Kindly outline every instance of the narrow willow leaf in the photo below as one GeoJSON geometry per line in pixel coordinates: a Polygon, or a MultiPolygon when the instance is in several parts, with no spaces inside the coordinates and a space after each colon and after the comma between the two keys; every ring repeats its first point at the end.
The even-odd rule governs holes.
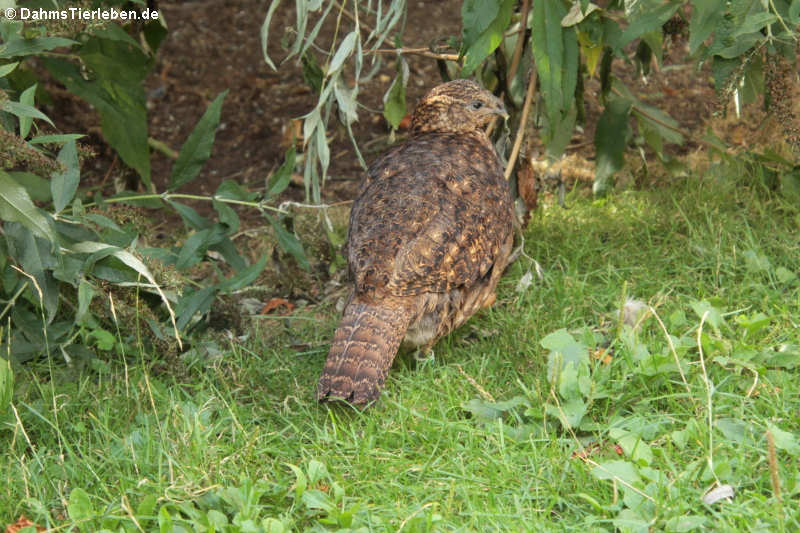
{"type": "Polygon", "coordinates": [[[57,243],[57,238],[49,220],[42,211],[33,204],[25,188],[20,185],[5,172],[0,169],[0,218],[5,221],[11,221],[19,223],[37,235],[44,238],[53,243],[57,243]]]}
{"type": "Polygon", "coordinates": [[[289,184],[296,165],[296,149],[293,143],[287,151],[284,158],[284,162],[278,170],[270,177],[268,185],[268,192],[269,196],[276,196],[283,192],[289,184]]]}
{"type": "Polygon", "coordinates": [[[331,76],[342,68],[344,61],[353,53],[358,35],[356,31],[351,31],[342,41],[333,58],[327,71],[327,75],[331,76]]]}
{"type": "Polygon", "coordinates": [[[81,134],[54,134],[52,135],[45,135],[34,137],[27,141],[30,144],[64,143],[71,140],[77,140],[82,138],[87,135],[81,134]]]}
{"type": "MultiPolygon", "coordinates": [[[[20,94],[20,98],[19,100],[20,104],[26,105],[31,107],[35,107],[35,95],[37,84],[34,83],[20,94]]],[[[27,116],[21,116],[19,119],[20,137],[24,139],[27,137],[33,122],[31,117],[27,116]]]]}
{"type": "Polygon", "coordinates": [[[44,120],[55,127],[52,121],[43,113],[34,107],[22,103],[10,101],[0,102],[0,109],[21,118],[34,118],[44,120]]]}
{"type": "Polygon", "coordinates": [[[357,106],[357,98],[358,90],[356,85],[353,89],[348,89],[344,84],[343,80],[339,78],[334,82],[334,93],[339,110],[340,119],[346,126],[350,126],[354,122],[358,121],[357,106]]]}
{"type": "Polygon", "coordinates": [[[396,129],[407,113],[406,100],[406,93],[405,91],[409,75],[409,68],[407,63],[404,58],[399,56],[397,66],[398,73],[389,89],[385,94],[383,98],[384,108],[384,117],[391,126],[396,129]]]}
{"type": "Polygon", "coordinates": [[[228,91],[226,90],[219,94],[215,100],[210,104],[182,147],[170,174],[168,190],[172,191],[194,179],[199,173],[203,165],[207,161],[211,154],[216,132],[220,119],[221,111],[224,99],[228,91]]]}
{"type": "Polygon", "coordinates": [[[80,178],[80,170],[76,144],[73,140],[67,142],[60,151],[57,160],[65,167],[64,171],[53,175],[51,181],[51,192],[54,204],[55,213],[62,211],[72,200],[77,190],[80,178]]]}

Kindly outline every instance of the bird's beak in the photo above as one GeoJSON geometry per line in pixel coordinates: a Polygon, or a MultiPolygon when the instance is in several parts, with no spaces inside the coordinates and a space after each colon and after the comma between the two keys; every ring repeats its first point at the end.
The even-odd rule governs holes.
{"type": "Polygon", "coordinates": [[[495,98],[495,104],[493,107],[492,112],[500,116],[504,119],[508,119],[509,115],[502,100],[498,98],[495,98]]]}

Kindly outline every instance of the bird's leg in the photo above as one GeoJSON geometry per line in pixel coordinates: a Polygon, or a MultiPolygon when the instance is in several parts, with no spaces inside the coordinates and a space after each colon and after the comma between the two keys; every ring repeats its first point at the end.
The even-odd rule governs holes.
{"type": "Polygon", "coordinates": [[[432,362],[435,358],[435,354],[432,348],[432,344],[428,344],[418,347],[413,353],[413,357],[415,362],[419,363],[428,362],[432,362]]]}

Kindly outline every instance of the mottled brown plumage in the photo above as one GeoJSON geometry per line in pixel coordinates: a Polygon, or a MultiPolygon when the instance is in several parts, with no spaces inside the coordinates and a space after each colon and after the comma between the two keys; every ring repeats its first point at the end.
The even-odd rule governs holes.
{"type": "Polygon", "coordinates": [[[499,114],[506,115],[502,102],[470,80],[457,80],[437,86],[424,97],[415,110],[408,141],[390,150],[369,167],[351,211],[347,250],[349,269],[355,286],[333,340],[318,387],[319,400],[340,399],[359,405],[376,401],[401,342],[426,350],[480,309],[494,303],[496,285],[507,264],[512,245],[512,203],[500,160],[483,128],[499,114]]]}

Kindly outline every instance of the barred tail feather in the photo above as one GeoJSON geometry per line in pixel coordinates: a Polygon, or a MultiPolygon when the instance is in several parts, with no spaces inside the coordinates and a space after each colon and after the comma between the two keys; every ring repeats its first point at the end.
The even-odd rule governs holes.
{"type": "Polygon", "coordinates": [[[318,386],[318,399],[322,401],[338,399],[359,405],[367,404],[377,400],[397,351],[411,320],[411,312],[401,305],[381,305],[381,303],[366,303],[354,298],[346,308],[343,316],[334,336],[318,386]]]}

